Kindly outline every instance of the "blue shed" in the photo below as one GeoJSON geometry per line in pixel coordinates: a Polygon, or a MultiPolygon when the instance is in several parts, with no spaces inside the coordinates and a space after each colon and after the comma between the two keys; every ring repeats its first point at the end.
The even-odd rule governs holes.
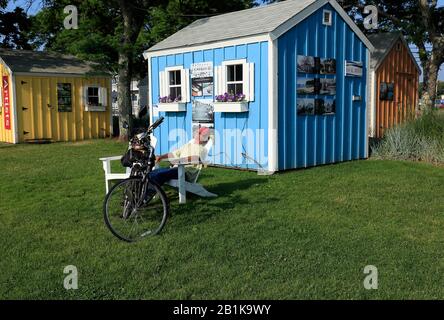
{"type": "Polygon", "coordinates": [[[157,153],[165,153],[191,140],[194,129],[203,126],[214,128],[214,147],[210,155],[214,165],[272,172],[366,158],[368,154],[366,107],[369,52],[374,49],[369,41],[335,0],[288,0],[282,2],[198,20],[147,50],[144,55],[148,61],[150,118],[153,122],[160,116],[165,116],[165,122],[156,133],[158,140],[157,153]]]}

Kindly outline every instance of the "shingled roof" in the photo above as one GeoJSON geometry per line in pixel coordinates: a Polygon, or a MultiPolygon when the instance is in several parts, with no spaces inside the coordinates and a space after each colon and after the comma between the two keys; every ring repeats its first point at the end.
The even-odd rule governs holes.
{"type": "Polygon", "coordinates": [[[334,0],[288,0],[268,5],[265,5],[248,9],[215,16],[198,20],[150,48],[145,52],[151,52],[169,49],[186,47],[194,45],[198,45],[239,38],[258,35],[269,34],[276,32],[284,25],[300,13],[300,21],[306,17],[304,10],[308,8],[317,8],[328,3],[334,6],[347,22],[368,46],[371,46],[367,39],[348,17],[347,15],[334,0]]]}
{"type": "Polygon", "coordinates": [[[389,32],[383,33],[371,34],[367,36],[368,38],[375,48],[371,55],[371,61],[370,65],[372,69],[377,69],[383,62],[394,46],[398,40],[401,40],[408,49],[408,51],[411,57],[419,71],[421,74],[421,69],[418,64],[409,47],[409,46],[401,32],[389,32]]]}
{"type": "Polygon", "coordinates": [[[0,49],[0,57],[13,72],[24,73],[60,74],[83,75],[97,75],[108,76],[110,75],[102,71],[98,71],[97,64],[81,60],[73,56],[65,55],[54,53],[38,51],[20,50],[4,49],[0,49]]]}

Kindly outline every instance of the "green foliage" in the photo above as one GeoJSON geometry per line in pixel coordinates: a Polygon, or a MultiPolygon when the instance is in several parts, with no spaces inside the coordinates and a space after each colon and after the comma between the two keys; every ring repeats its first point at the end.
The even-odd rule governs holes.
{"type": "Polygon", "coordinates": [[[388,161],[358,161],[266,176],[240,171],[211,168],[204,169],[199,181],[209,190],[218,194],[219,198],[205,199],[189,196],[187,205],[178,205],[177,190],[167,189],[171,202],[171,215],[162,234],[142,243],[126,244],[114,238],[104,224],[101,211],[104,197],[104,175],[99,157],[122,154],[128,146],[124,143],[103,140],[37,146],[33,145],[0,146],[0,248],[1,252],[0,299],[438,299],[444,296],[442,277],[444,271],[442,245],[444,234],[444,169],[426,164],[388,161]],[[377,266],[380,272],[380,286],[378,290],[365,291],[363,267],[370,264],[377,266]],[[79,290],[63,289],[63,268],[74,264],[79,270],[79,290]]]}
{"type": "Polygon", "coordinates": [[[138,14],[145,15],[145,21],[134,44],[129,48],[123,48],[122,43],[123,28],[121,10],[116,1],[94,0],[80,1],[60,0],[58,1],[46,1],[45,6],[32,20],[33,30],[32,34],[39,46],[43,46],[47,49],[75,55],[85,59],[100,63],[104,68],[115,73],[119,70],[118,61],[118,53],[123,50],[129,50],[133,55],[133,69],[140,78],[144,77],[147,71],[146,65],[142,55],[143,51],[199,18],[209,15],[244,9],[255,5],[253,0],[220,1],[214,0],[171,0],[160,5],[144,8],[133,3],[126,4],[138,14]],[[79,16],[79,30],[64,30],[63,23],[65,16],[62,9],[69,4],[77,5],[79,16]]]}
{"type": "Polygon", "coordinates": [[[384,159],[404,160],[423,161],[435,163],[444,163],[444,114],[433,110],[427,112],[417,120],[413,120],[401,125],[395,127],[388,130],[381,142],[374,147],[373,154],[375,158],[384,159]]]}
{"type": "MultiPolygon", "coordinates": [[[[31,49],[34,47],[31,43],[30,30],[31,32],[31,22],[26,13],[22,8],[17,7],[11,12],[7,12],[0,10],[0,47],[6,48],[27,49],[31,49]]],[[[0,2],[0,7],[5,7],[7,2],[0,2]]]]}

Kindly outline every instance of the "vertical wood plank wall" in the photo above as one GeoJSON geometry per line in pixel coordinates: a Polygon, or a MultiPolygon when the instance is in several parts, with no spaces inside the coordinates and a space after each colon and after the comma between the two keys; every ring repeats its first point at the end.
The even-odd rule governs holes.
{"type": "MultiPolygon", "coordinates": [[[[255,64],[255,84],[254,101],[249,103],[249,112],[242,113],[214,112],[214,128],[218,134],[211,154],[213,163],[222,166],[251,169],[258,169],[258,165],[241,156],[243,152],[266,167],[262,160],[268,156],[268,42],[256,42],[241,45],[225,47],[217,47],[213,49],[194,51],[185,51],[181,53],[172,55],[151,57],[151,80],[150,89],[152,93],[151,106],[157,107],[159,94],[159,72],[168,67],[179,66],[189,69],[193,63],[206,62],[213,62],[213,68],[221,66],[223,61],[242,59],[255,64]],[[254,137],[255,145],[249,145],[247,135],[250,131],[254,137]],[[259,136],[261,131],[264,139],[259,136]]],[[[154,122],[160,115],[165,117],[164,123],[156,130],[155,134],[158,139],[156,154],[161,154],[169,152],[189,141],[192,137],[192,101],[186,105],[186,112],[161,112],[153,118],[154,122]]],[[[214,96],[192,97],[191,100],[215,100],[214,96]]]]}
{"type": "Polygon", "coordinates": [[[44,76],[16,76],[17,113],[19,142],[22,142],[28,139],[50,139],[56,141],[76,141],[95,138],[102,138],[110,136],[111,88],[110,78],[101,77],[95,78],[44,76]],[[86,85],[97,85],[107,88],[108,93],[107,102],[107,110],[104,112],[84,112],[83,89],[86,85]],[[57,104],[57,83],[71,83],[72,89],[72,112],[59,112],[57,104]]]}
{"type": "Polygon", "coordinates": [[[384,61],[376,71],[376,121],[375,136],[381,139],[387,129],[403,122],[410,118],[414,117],[419,97],[419,72],[408,51],[409,50],[401,40],[398,40],[384,61]],[[380,93],[381,83],[394,83],[394,101],[380,101],[380,93]],[[398,51],[398,43],[401,44],[401,49],[398,51]]]}
{"type": "Polygon", "coordinates": [[[316,12],[279,38],[279,68],[278,72],[279,120],[279,170],[284,170],[309,167],[337,162],[361,159],[367,157],[367,114],[366,110],[367,60],[367,49],[363,43],[333,8],[328,4],[316,12]],[[302,116],[297,114],[297,100],[303,98],[323,98],[323,95],[297,95],[297,79],[299,78],[336,78],[336,113],[332,115],[318,115],[302,116]],[[315,56],[323,58],[335,58],[337,63],[335,76],[329,75],[315,76],[297,72],[297,55],[315,56]],[[364,66],[364,73],[362,77],[345,77],[345,60],[362,62],[364,66]],[[324,9],[332,10],[333,14],[333,21],[332,26],[325,26],[322,22],[324,9]],[[352,101],[353,95],[361,97],[361,101],[352,101]]]}

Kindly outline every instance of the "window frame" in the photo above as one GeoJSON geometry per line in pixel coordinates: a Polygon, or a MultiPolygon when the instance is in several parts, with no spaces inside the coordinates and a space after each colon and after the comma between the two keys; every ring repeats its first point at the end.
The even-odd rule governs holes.
{"type": "MultiPolygon", "coordinates": [[[[224,90],[227,94],[228,92],[228,87],[231,83],[231,85],[242,84],[242,94],[246,94],[246,87],[245,89],[246,81],[246,76],[250,76],[245,74],[246,66],[247,62],[246,59],[241,59],[239,60],[231,60],[223,61],[223,63],[222,63],[225,82],[224,85],[224,90]],[[241,65],[242,71],[242,81],[228,81],[228,67],[234,66],[234,79],[236,79],[235,74],[236,76],[235,70],[237,65],[241,65]]],[[[232,93],[235,94],[237,93],[232,93]]]]}
{"type": "MultiPolygon", "coordinates": [[[[181,100],[180,98],[179,102],[183,102],[184,100],[184,95],[183,90],[186,86],[182,82],[182,74],[184,70],[183,66],[176,66],[172,67],[169,67],[165,68],[165,75],[167,79],[168,86],[167,88],[168,94],[167,96],[172,98],[174,100],[178,97],[172,97],[171,92],[171,88],[180,88],[180,94],[181,100]],[[178,86],[177,84],[171,85],[171,77],[170,79],[171,72],[175,72],[175,73],[179,72],[179,79],[180,83],[178,86]]],[[[187,79],[184,80],[187,81],[187,79]]]]}
{"type": "MultiPolygon", "coordinates": [[[[102,106],[100,95],[100,91],[101,87],[98,85],[87,85],[86,88],[86,99],[85,103],[89,106],[102,106]],[[97,101],[98,101],[97,105],[91,104],[89,103],[90,93],[89,95],[89,90],[90,88],[97,89],[97,101]]],[[[96,96],[91,96],[94,97],[96,96]]]]}
{"type": "Polygon", "coordinates": [[[325,9],[323,10],[322,21],[323,25],[328,26],[332,26],[333,20],[333,12],[330,10],[325,9]],[[328,20],[324,19],[326,18],[326,14],[330,15],[328,20]]]}

